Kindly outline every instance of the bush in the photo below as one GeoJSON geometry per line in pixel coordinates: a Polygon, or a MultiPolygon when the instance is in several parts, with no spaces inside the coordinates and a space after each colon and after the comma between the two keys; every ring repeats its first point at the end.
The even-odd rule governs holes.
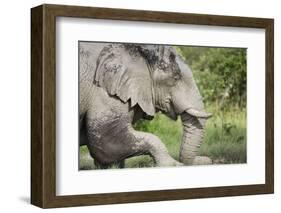
{"type": "Polygon", "coordinates": [[[240,48],[217,48],[195,47],[190,47],[182,46],[176,48],[183,57],[191,68],[195,79],[205,103],[208,105],[215,105],[223,109],[234,106],[240,108],[244,108],[246,105],[246,49],[240,48]]]}

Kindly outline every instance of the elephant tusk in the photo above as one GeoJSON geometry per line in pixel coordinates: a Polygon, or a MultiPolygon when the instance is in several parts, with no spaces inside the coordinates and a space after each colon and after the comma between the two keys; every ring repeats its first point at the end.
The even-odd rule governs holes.
{"type": "Polygon", "coordinates": [[[184,111],[188,112],[187,113],[195,117],[202,118],[208,118],[212,117],[212,114],[210,113],[204,112],[206,111],[201,111],[191,108],[188,109],[184,111]]]}

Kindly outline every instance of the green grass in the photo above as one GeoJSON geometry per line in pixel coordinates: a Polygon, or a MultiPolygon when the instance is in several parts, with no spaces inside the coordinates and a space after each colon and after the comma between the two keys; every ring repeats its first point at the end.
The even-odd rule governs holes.
{"type": "Polygon", "coordinates": [[[247,138],[246,133],[246,110],[233,109],[230,111],[221,111],[212,109],[214,110],[209,110],[215,114],[212,118],[208,120],[205,134],[204,141],[201,147],[200,154],[209,156],[213,159],[215,163],[246,163],[246,142],[247,138]]]}
{"type": "Polygon", "coordinates": [[[95,169],[94,162],[94,161],[91,157],[88,150],[87,146],[81,146],[79,152],[80,150],[79,157],[79,169],[82,170],[88,170],[95,169]]]}
{"type": "MultiPolygon", "coordinates": [[[[208,120],[206,126],[206,130],[203,143],[200,150],[200,155],[203,155],[211,157],[215,163],[219,164],[240,163],[246,163],[246,110],[232,109],[228,111],[222,111],[210,106],[208,110],[213,113],[213,117],[208,120]]],[[[159,137],[166,146],[171,156],[178,160],[179,156],[179,151],[182,134],[182,127],[180,119],[174,121],[159,112],[152,121],[146,121],[142,120],[136,123],[133,127],[137,130],[153,133],[159,137]]],[[[126,160],[125,165],[126,168],[153,167],[153,160],[148,156],[138,156],[126,160]]],[[[93,161],[88,153],[87,147],[80,147],[80,169],[94,169],[93,161]]]]}

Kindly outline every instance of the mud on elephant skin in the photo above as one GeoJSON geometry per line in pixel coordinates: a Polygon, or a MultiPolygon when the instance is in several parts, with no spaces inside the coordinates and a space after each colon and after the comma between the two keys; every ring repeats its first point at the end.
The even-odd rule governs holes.
{"type": "Polygon", "coordinates": [[[173,166],[198,164],[197,155],[203,139],[205,120],[212,115],[205,112],[201,96],[193,78],[191,70],[174,48],[170,46],[155,45],[124,44],[80,42],[79,47],[80,96],[80,145],[87,145],[91,155],[95,160],[95,164],[100,168],[108,168],[113,164],[123,167],[125,158],[141,155],[150,155],[154,161],[156,166],[173,166]],[[175,121],[180,115],[183,125],[183,134],[179,157],[180,163],[170,156],[165,146],[158,137],[152,134],[134,130],[132,124],[140,119],[153,119],[154,114],[160,111],[175,121]]]}

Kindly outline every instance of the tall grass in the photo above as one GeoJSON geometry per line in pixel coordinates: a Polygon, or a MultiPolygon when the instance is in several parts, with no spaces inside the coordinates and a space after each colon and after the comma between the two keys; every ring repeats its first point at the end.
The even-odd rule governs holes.
{"type": "MultiPolygon", "coordinates": [[[[200,155],[203,155],[211,157],[215,163],[219,164],[236,163],[246,163],[246,111],[244,108],[243,110],[234,108],[227,111],[222,111],[215,107],[208,107],[208,111],[213,112],[213,117],[207,121],[205,135],[200,151],[200,155]]],[[[173,121],[161,113],[157,113],[154,119],[150,121],[142,120],[138,121],[134,126],[135,129],[140,131],[149,132],[158,136],[166,146],[170,155],[174,158],[178,160],[179,156],[179,152],[182,134],[182,127],[181,120],[173,121]]],[[[129,168],[140,167],[149,167],[153,166],[153,160],[148,156],[138,156],[126,160],[125,167],[129,168]]],[[[93,161],[89,155],[86,147],[80,147],[80,169],[93,169],[93,161]]]]}
{"type": "Polygon", "coordinates": [[[206,126],[206,130],[205,134],[204,141],[201,147],[200,154],[209,156],[213,159],[215,163],[246,163],[246,147],[247,143],[246,126],[246,110],[244,109],[234,108],[230,110],[226,111],[222,111],[217,108],[212,108],[208,111],[212,111],[215,115],[210,119],[209,119],[206,126]]]}

